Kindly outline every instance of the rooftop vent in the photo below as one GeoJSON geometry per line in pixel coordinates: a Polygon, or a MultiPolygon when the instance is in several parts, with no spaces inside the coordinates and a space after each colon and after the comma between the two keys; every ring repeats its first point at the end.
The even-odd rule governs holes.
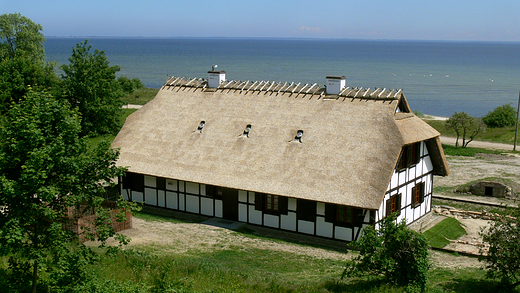
{"type": "Polygon", "coordinates": [[[248,124],[244,130],[243,134],[241,135],[248,137],[249,137],[249,135],[251,128],[251,124],[248,124]]]}
{"type": "Polygon", "coordinates": [[[217,65],[213,65],[211,71],[208,71],[209,76],[208,81],[208,87],[212,88],[216,88],[225,80],[225,76],[226,72],[224,71],[218,71],[215,69],[219,66],[217,65]]]}
{"type": "Polygon", "coordinates": [[[201,133],[202,133],[202,130],[205,124],[205,121],[201,121],[198,127],[197,131],[201,133]]]}
{"type": "Polygon", "coordinates": [[[344,76],[327,76],[326,92],[327,94],[336,95],[340,93],[342,89],[344,89],[346,85],[346,77],[344,76]]]}
{"type": "Polygon", "coordinates": [[[297,141],[301,143],[303,142],[301,140],[303,135],[303,130],[298,130],[296,135],[293,141],[297,141]]]}

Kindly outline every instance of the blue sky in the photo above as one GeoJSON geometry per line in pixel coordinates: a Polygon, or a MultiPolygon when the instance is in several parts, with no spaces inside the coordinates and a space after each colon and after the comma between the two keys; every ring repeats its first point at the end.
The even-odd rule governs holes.
{"type": "Polygon", "coordinates": [[[206,1],[198,0],[182,1],[148,0],[144,1],[132,0],[93,0],[85,1],[63,0],[0,0],[0,13],[13,13],[18,12],[43,26],[45,36],[133,36],[156,37],[259,37],[314,38],[381,39],[479,41],[520,41],[520,0],[497,0],[493,1],[471,0],[383,0],[345,0],[335,1],[327,0],[315,1],[303,0],[293,1],[273,0],[251,1],[243,0],[239,1],[225,0],[206,1]]]}

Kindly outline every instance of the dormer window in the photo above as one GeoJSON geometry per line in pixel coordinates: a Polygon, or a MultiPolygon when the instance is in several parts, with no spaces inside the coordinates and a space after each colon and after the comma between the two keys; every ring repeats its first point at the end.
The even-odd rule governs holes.
{"type": "Polygon", "coordinates": [[[248,137],[249,137],[249,135],[251,128],[251,124],[248,124],[244,130],[243,134],[241,135],[248,137]]]}
{"type": "Polygon", "coordinates": [[[201,121],[198,127],[197,131],[201,133],[202,133],[202,130],[205,124],[205,121],[201,121]]]}
{"type": "Polygon", "coordinates": [[[297,141],[301,143],[303,142],[301,140],[303,135],[303,130],[298,130],[296,135],[294,139],[294,141],[297,141]]]}

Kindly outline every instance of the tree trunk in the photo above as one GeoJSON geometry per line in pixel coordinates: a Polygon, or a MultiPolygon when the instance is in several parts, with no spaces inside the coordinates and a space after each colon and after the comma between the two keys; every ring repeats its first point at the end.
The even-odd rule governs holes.
{"type": "Polygon", "coordinates": [[[38,266],[38,262],[35,260],[33,264],[33,272],[32,289],[31,293],[36,293],[37,287],[37,280],[38,266]]]}

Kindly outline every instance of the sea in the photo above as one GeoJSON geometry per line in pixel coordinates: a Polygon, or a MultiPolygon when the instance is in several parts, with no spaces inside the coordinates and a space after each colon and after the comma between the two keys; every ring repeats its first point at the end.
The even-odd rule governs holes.
{"type": "Polygon", "coordinates": [[[430,115],[449,117],[455,112],[465,112],[475,117],[481,117],[499,105],[510,104],[516,109],[519,100],[520,82],[520,42],[473,42],[370,40],[236,38],[165,38],[47,37],[45,45],[47,61],[54,61],[60,64],[67,64],[74,46],[87,38],[93,50],[104,51],[110,64],[120,66],[119,75],[140,79],[146,87],[160,88],[169,76],[197,78],[206,78],[213,65],[217,65],[217,70],[225,70],[227,80],[256,81],[281,81],[325,84],[327,75],[345,76],[349,87],[402,89],[412,109],[430,115]]]}

